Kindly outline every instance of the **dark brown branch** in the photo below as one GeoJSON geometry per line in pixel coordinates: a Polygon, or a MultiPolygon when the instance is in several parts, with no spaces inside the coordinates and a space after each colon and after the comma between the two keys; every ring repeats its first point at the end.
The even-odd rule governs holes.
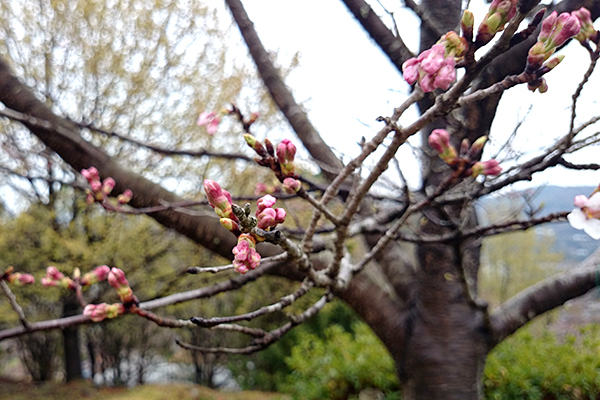
{"type": "Polygon", "coordinates": [[[261,76],[274,101],[282,112],[302,142],[304,146],[323,170],[324,174],[330,179],[334,178],[342,167],[341,162],[323,140],[308,118],[301,106],[297,104],[292,94],[283,81],[273,63],[256,32],[252,22],[249,18],[240,0],[227,0],[226,2],[229,7],[261,76]]]}
{"type": "Polygon", "coordinates": [[[392,31],[385,25],[372,9],[369,4],[362,0],[342,0],[349,10],[386,55],[399,72],[402,73],[402,63],[414,56],[399,36],[394,35],[392,31]]]}
{"type": "Polygon", "coordinates": [[[495,346],[518,329],[537,316],[562,305],[567,301],[583,295],[600,284],[600,250],[598,250],[580,264],[577,269],[568,271],[542,281],[522,291],[494,310],[490,315],[493,332],[491,347],[495,346]]]}

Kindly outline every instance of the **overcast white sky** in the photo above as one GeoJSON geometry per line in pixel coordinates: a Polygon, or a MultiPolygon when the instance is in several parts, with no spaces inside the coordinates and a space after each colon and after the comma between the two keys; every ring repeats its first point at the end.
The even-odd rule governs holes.
{"type": "MultiPolygon", "coordinates": [[[[245,0],[247,11],[267,49],[278,52],[283,64],[297,51],[301,54],[300,64],[287,81],[294,91],[296,98],[304,103],[310,111],[309,116],[328,144],[347,155],[355,155],[358,150],[356,144],[363,135],[368,139],[382,126],[374,120],[381,115],[390,115],[392,108],[400,104],[408,91],[408,87],[397,72],[339,0],[245,0]]],[[[518,139],[517,146],[530,151],[552,142],[552,138],[562,135],[568,126],[570,97],[588,63],[587,52],[575,42],[562,51],[567,56],[561,65],[546,76],[550,89],[547,94],[531,93],[524,86],[512,89],[505,95],[492,130],[492,138],[498,141],[510,133],[517,122],[527,111],[531,103],[535,105],[518,139]]],[[[570,173],[558,169],[535,179],[536,184],[548,183],[562,185],[597,185],[600,181],[600,172],[570,173]]],[[[399,28],[406,43],[413,51],[417,51],[418,35],[418,24],[411,12],[400,7],[400,1],[388,2],[400,21],[399,28]]],[[[597,90],[600,86],[600,73],[596,72],[583,94],[578,113],[584,120],[599,111],[597,90]]],[[[481,1],[473,1],[471,9],[475,12],[476,25],[480,22],[487,8],[481,1]]],[[[598,161],[598,147],[576,157],[578,162],[598,161]]],[[[412,156],[407,148],[400,157],[410,169],[416,169],[416,164],[410,162],[412,156]]]]}

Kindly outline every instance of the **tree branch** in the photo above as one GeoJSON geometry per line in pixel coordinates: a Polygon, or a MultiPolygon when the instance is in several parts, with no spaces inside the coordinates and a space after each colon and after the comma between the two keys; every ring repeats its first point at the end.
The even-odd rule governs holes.
{"type": "Polygon", "coordinates": [[[306,114],[296,102],[290,91],[281,78],[278,71],[273,64],[269,55],[262,43],[255,30],[252,22],[249,18],[240,0],[227,0],[226,2],[229,7],[261,76],[274,101],[282,112],[308,151],[322,169],[324,174],[331,180],[336,176],[338,171],[343,167],[342,163],[324,141],[309,120],[306,114]]]}
{"type": "Polygon", "coordinates": [[[499,343],[535,317],[562,305],[567,301],[583,295],[600,284],[600,250],[596,250],[593,254],[581,263],[579,267],[544,280],[526,289],[516,295],[494,310],[490,314],[491,325],[493,330],[491,348],[499,343]]]}

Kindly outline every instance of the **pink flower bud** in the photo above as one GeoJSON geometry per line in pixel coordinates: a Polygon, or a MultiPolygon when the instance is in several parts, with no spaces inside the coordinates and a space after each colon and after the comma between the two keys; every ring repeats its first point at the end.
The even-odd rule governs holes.
{"type": "Polygon", "coordinates": [[[98,193],[102,191],[102,184],[100,181],[96,180],[89,183],[92,190],[94,193],[98,193]]]}
{"type": "Polygon", "coordinates": [[[265,183],[259,182],[260,183],[256,183],[255,188],[254,194],[256,195],[260,195],[267,194],[269,193],[267,185],[265,183]]]}
{"type": "Polygon", "coordinates": [[[89,317],[93,322],[99,322],[105,319],[107,315],[108,308],[108,304],[104,303],[95,305],[93,304],[89,304],[84,308],[83,313],[84,315],[89,317]]]}
{"type": "Polygon", "coordinates": [[[232,232],[233,232],[239,229],[239,227],[238,223],[228,218],[221,218],[220,221],[221,225],[228,230],[232,232]]]}
{"type": "Polygon", "coordinates": [[[233,264],[236,271],[242,274],[246,273],[249,269],[254,269],[259,266],[261,257],[255,250],[255,240],[250,234],[241,234],[238,239],[238,244],[233,248],[234,260],[233,264]]]}
{"type": "Polygon", "coordinates": [[[229,218],[237,221],[237,217],[233,213],[231,205],[232,205],[231,195],[227,191],[222,189],[219,184],[214,181],[206,179],[204,182],[204,187],[207,198],[210,204],[218,215],[223,218],[229,218]]]}
{"type": "Polygon", "coordinates": [[[423,52],[418,58],[421,62],[420,66],[423,71],[428,74],[434,74],[444,65],[445,53],[445,46],[441,44],[437,44],[432,46],[432,48],[423,52]]]}
{"type": "Polygon", "coordinates": [[[499,165],[498,161],[491,159],[491,160],[480,162],[476,162],[473,166],[471,172],[471,176],[475,177],[479,175],[498,175],[503,170],[499,165]]]}
{"type": "Polygon", "coordinates": [[[264,196],[257,200],[257,209],[255,215],[257,215],[267,208],[271,208],[276,202],[276,198],[268,194],[264,196]]]}
{"type": "Polygon", "coordinates": [[[89,191],[86,195],[86,204],[90,205],[94,203],[95,202],[95,198],[93,194],[90,192],[89,191]]]}
{"type": "Polygon", "coordinates": [[[276,215],[276,211],[272,208],[266,208],[260,212],[257,216],[257,228],[265,230],[276,225],[275,221],[276,215]]]}
{"type": "Polygon", "coordinates": [[[276,154],[280,163],[285,163],[285,164],[293,162],[295,157],[296,149],[295,145],[288,139],[283,139],[281,143],[277,147],[276,154]]]}
{"type": "Polygon", "coordinates": [[[205,112],[201,113],[197,122],[198,126],[205,126],[207,130],[207,133],[211,134],[215,134],[221,121],[221,118],[217,116],[215,112],[212,112],[205,112]]]}
{"type": "Polygon", "coordinates": [[[107,278],[110,271],[109,267],[105,265],[96,267],[92,272],[90,272],[84,275],[81,281],[81,285],[91,285],[103,281],[107,278]]]}
{"type": "Polygon", "coordinates": [[[7,280],[8,282],[16,285],[17,286],[22,286],[32,284],[35,282],[35,278],[31,274],[23,273],[14,273],[8,275],[7,280]]]}
{"type": "Polygon", "coordinates": [[[594,28],[593,23],[591,19],[591,15],[590,11],[583,7],[578,10],[572,12],[571,15],[577,17],[579,21],[581,29],[579,33],[574,37],[579,41],[583,43],[589,40],[594,40],[598,32],[594,28]]]}
{"type": "Polygon", "coordinates": [[[276,211],[275,222],[276,224],[280,224],[285,222],[285,218],[287,214],[284,208],[278,208],[274,210],[276,211]]]}
{"type": "Polygon", "coordinates": [[[131,190],[130,189],[126,189],[124,192],[117,197],[117,200],[119,204],[126,204],[130,202],[132,198],[133,194],[131,190]]]}
{"type": "Polygon", "coordinates": [[[57,268],[53,266],[49,266],[46,271],[46,274],[47,278],[54,280],[59,280],[63,278],[64,278],[64,274],[61,273],[57,268]]]}
{"type": "Polygon", "coordinates": [[[301,187],[301,183],[299,180],[289,177],[288,177],[283,180],[283,186],[282,188],[285,193],[289,194],[293,194],[297,193],[300,189],[301,187]]]}
{"type": "Polygon", "coordinates": [[[53,280],[46,277],[43,277],[41,280],[42,285],[45,286],[49,287],[58,285],[58,281],[53,280]]]}
{"type": "Polygon", "coordinates": [[[118,289],[121,287],[125,286],[129,286],[129,284],[126,278],[124,273],[121,269],[114,267],[113,267],[108,274],[107,277],[109,284],[116,289],[118,289]]]}
{"type": "Polygon", "coordinates": [[[402,68],[404,78],[410,85],[414,84],[417,80],[419,76],[419,67],[420,63],[417,58],[411,58],[403,63],[402,68]]]}
{"type": "Polygon", "coordinates": [[[105,195],[109,195],[112,191],[114,188],[116,183],[112,177],[109,177],[105,179],[102,186],[102,191],[105,195]]]}
{"type": "Polygon", "coordinates": [[[457,158],[457,154],[456,150],[450,143],[450,135],[446,130],[442,129],[434,129],[428,139],[429,144],[438,154],[441,159],[448,164],[452,164],[457,158]]]}
{"type": "Polygon", "coordinates": [[[100,179],[98,170],[94,167],[90,167],[89,169],[82,169],[81,173],[86,179],[89,182],[100,179]]]}
{"type": "Polygon", "coordinates": [[[456,71],[455,71],[453,59],[451,59],[452,63],[447,64],[442,67],[437,73],[433,82],[433,86],[440,89],[447,90],[451,84],[455,81],[456,77],[456,71]]]}

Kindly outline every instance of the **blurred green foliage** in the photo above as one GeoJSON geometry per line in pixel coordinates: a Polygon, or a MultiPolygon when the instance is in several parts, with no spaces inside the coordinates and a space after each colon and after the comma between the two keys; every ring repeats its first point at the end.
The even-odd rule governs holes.
{"type": "Polygon", "coordinates": [[[496,347],[487,359],[484,383],[486,398],[495,400],[514,399],[597,399],[600,395],[600,325],[590,325],[580,329],[578,334],[560,337],[549,331],[536,336],[526,327],[496,347]]]}

